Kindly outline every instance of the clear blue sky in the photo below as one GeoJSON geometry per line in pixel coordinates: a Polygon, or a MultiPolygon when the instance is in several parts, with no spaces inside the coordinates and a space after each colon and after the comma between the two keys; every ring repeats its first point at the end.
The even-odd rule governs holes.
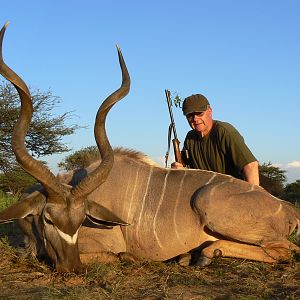
{"type": "MultiPolygon", "coordinates": [[[[300,178],[300,140],[298,133],[300,126],[300,1],[282,0],[227,0],[193,1],[159,0],[145,1],[57,0],[45,1],[35,0],[19,1],[11,0],[1,2],[0,18],[2,25],[9,20],[10,24],[6,32],[3,49],[5,62],[16,70],[33,89],[51,90],[53,94],[61,97],[61,105],[55,109],[56,114],[72,110],[76,115],[70,122],[89,127],[64,140],[74,151],[94,144],[93,125],[96,111],[105,97],[119,87],[121,79],[115,44],[120,45],[130,73],[132,82],[130,94],[113,108],[107,120],[107,129],[112,145],[132,148],[143,151],[155,160],[161,161],[166,152],[169,118],[164,92],[166,88],[177,93],[183,98],[194,93],[203,93],[212,103],[214,118],[232,123],[240,132],[260,163],[271,162],[286,170],[290,182],[300,178]]],[[[174,113],[179,139],[183,142],[186,133],[189,128],[180,110],[176,109],[174,113]]],[[[55,156],[49,159],[52,168],[63,156],[55,156]]]]}

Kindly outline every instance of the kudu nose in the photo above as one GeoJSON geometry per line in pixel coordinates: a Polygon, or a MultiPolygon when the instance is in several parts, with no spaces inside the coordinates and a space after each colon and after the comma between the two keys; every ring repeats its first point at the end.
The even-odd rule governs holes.
{"type": "Polygon", "coordinates": [[[84,265],[81,262],[74,265],[73,264],[68,266],[68,265],[61,263],[63,264],[58,264],[56,265],[56,269],[58,273],[73,273],[80,274],[85,272],[86,270],[86,266],[84,265]]]}
{"type": "Polygon", "coordinates": [[[80,273],[83,268],[84,270],[84,267],[81,262],[79,255],[79,254],[76,250],[76,249],[66,249],[70,251],[65,251],[64,255],[59,256],[56,262],[56,270],[60,273],[66,273],[71,272],[76,273],[80,273]]]}

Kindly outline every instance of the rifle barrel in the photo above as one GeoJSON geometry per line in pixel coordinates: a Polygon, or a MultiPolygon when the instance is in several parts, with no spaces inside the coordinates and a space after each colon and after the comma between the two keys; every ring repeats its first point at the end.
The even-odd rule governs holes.
{"type": "Polygon", "coordinates": [[[174,137],[176,140],[177,138],[177,134],[175,126],[173,114],[171,105],[170,92],[169,90],[165,90],[166,98],[167,98],[167,102],[169,110],[170,117],[173,131],[174,137]]]}

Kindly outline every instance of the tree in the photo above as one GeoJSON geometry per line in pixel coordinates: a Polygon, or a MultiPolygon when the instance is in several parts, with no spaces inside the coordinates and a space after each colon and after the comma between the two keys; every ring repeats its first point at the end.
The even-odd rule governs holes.
{"type": "Polygon", "coordinates": [[[36,183],[36,179],[23,170],[20,166],[16,165],[14,167],[5,173],[0,174],[0,190],[4,191],[5,192],[10,192],[15,195],[19,195],[24,189],[36,183]]]}
{"type": "Polygon", "coordinates": [[[273,166],[271,162],[267,162],[269,163],[263,163],[263,164],[259,166],[259,171],[262,175],[263,174],[273,180],[276,181],[284,186],[284,184],[286,181],[286,174],[285,176],[286,171],[279,168],[280,167],[273,166]]]}
{"type": "Polygon", "coordinates": [[[296,180],[295,182],[286,185],[286,186],[284,190],[283,199],[296,204],[296,203],[300,204],[300,180],[296,180]]]}
{"type": "Polygon", "coordinates": [[[267,162],[269,163],[264,163],[261,165],[259,165],[260,181],[260,185],[264,187],[268,192],[277,197],[281,197],[283,193],[286,180],[286,174],[285,176],[286,171],[272,165],[271,162],[267,162]]]}
{"type": "MultiPolygon", "coordinates": [[[[30,154],[36,158],[47,155],[66,152],[70,150],[67,146],[62,143],[62,137],[73,134],[80,127],[76,125],[65,126],[65,121],[71,117],[71,111],[58,116],[53,116],[51,112],[56,105],[60,103],[60,98],[53,95],[51,91],[43,92],[39,90],[31,91],[33,106],[33,116],[31,124],[25,140],[26,146],[30,154]]],[[[11,146],[11,141],[14,124],[18,118],[20,110],[20,99],[18,94],[12,84],[3,82],[0,86],[0,173],[4,174],[15,173],[17,164],[11,146]]]]}
{"type": "Polygon", "coordinates": [[[100,154],[97,146],[88,146],[90,147],[83,148],[66,157],[65,158],[62,162],[58,163],[58,167],[60,168],[68,171],[73,170],[84,168],[88,166],[92,163],[97,160],[99,160],[100,154]]]}

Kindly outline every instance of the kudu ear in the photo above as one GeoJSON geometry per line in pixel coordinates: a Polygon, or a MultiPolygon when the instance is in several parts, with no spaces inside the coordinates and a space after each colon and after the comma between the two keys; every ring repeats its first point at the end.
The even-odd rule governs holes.
{"type": "Polygon", "coordinates": [[[86,204],[86,214],[89,220],[93,223],[97,225],[104,225],[105,227],[109,227],[113,226],[122,225],[124,226],[129,224],[125,222],[115,215],[109,210],[101,205],[93,201],[87,199],[86,204]]]}
{"type": "Polygon", "coordinates": [[[20,201],[0,212],[0,223],[3,223],[12,222],[13,220],[20,219],[24,218],[29,215],[36,215],[40,214],[46,202],[46,198],[41,192],[37,191],[35,191],[22,198],[20,201]]]}

